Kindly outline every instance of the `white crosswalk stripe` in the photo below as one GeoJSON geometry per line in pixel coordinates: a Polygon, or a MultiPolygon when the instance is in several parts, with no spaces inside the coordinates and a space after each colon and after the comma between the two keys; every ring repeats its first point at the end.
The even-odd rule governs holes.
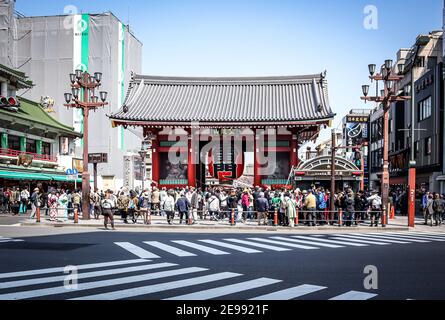
{"type": "Polygon", "coordinates": [[[189,294],[178,296],[166,299],[164,300],[207,300],[228,295],[231,294],[253,289],[277,283],[283,280],[279,280],[267,278],[260,278],[258,279],[252,280],[234,284],[210,289],[197,292],[189,294]]]}
{"type": "Polygon", "coordinates": [[[412,233],[402,233],[404,234],[398,233],[390,233],[391,235],[395,235],[403,237],[407,236],[411,237],[415,237],[420,239],[431,240],[441,242],[445,242],[445,238],[443,237],[431,235],[427,235],[412,233]]]}
{"type": "Polygon", "coordinates": [[[0,236],[0,243],[16,242],[23,242],[25,241],[21,239],[17,239],[6,237],[0,236]]]}
{"type": "MultiPolygon", "coordinates": [[[[106,287],[116,286],[117,285],[128,284],[174,276],[205,271],[209,269],[201,268],[191,267],[189,268],[184,268],[172,270],[127,277],[122,278],[102,280],[78,284],[77,288],[75,287],[68,289],[63,286],[41,289],[2,294],[0,296],[0,300],[18,300],[64,294],[69,294],[75,292],[106,287]]],[[[158,264],[158,268],[165,267],[169,267],[170,263],[162,263],[158,264]]]]}
{"type": "Polygon", "coordinates": [[[257,250],[253,249],[226,243],[220,241],[210,240],[199,240],[199,241],[214,245],[219,246],[226,248],[231,249],[242,252],[247,253],[261,253],[262,251],[257,250]]]}
{"type": "Polygon", "coordinates": [[[207,283],[211,282],[230,278],[240,276],[240,274],[227,272],[193,278],[158,284],[135,288],[123,290],[101,294],[82,297],[76,298],[72,300],[115,300],[122,299],[144,295],[180,288],[207,283]]]}
{"type": "MultiPolygon", "coordinates": [[[[387,234],[383,235],[367,234],[366,233],[366,237],[373,239],[379,239],[386,240],[384,239],[399,241],[407,243],[414,242],[418,242],[425,243],[430,241],[408,239],[404,239],[399,237],[386,235],[387,234]]],[[[360,235],[358,234],[353,234],[356,235],[360,235]]]]}
{"type": "Polygon", "coordinates": [[[248,300],[261,300],[265,301],[276,300],[289,300],[297,298],[301,296],[307,295],[321,290],[326,289],[326,287],[311,285],[306,284],[278,291],[260,296],[248,300]]]}
{"type": "Polygon", "coordinates": [[[316,246],[331,248],[341,248],[346,247],[343,245],[339,245],[328,243],[326,243],[322,240],[327,240],[325,239],[307,237],[302,239],[293,238],[275,237],[273,238],[278,239],[285,241],[289,241],[290,242],[306,244],[316,246]]]}
{"type": "MultiPolygon", "coordinates": [[[[49,268],[33,270],[4,273],[0,274],[0,279],[7,278],[23,277],[25,276],[46,274],[64,272],[65,267],[57,267],[53,268],[49,268]]],[[[131,264],[144,263],[149,262],[149,260],[141,259],[134,259],[130,260],[126,260],[98,263],[80,265],[76,265],[77,270],[81,270],[99,268],[104,268],[114,266],[126,265],[131,264]]]]}
{"type": "Polygon", "coordinates": [[[256,238],[249,238],[249,240],[252,240],[262,242],[279,245],[286,246],[294,248],[302,249],[306,250],[319,249],[318,247],[314,247],[291,243],[284,241],[278,241],[270,240],[273,239],[277,239],[273,237],[271,237],[271,238],[272,239],[268,239],[256,238]]]}
{"type": "Polygon", "coordinates": [[[429,237],[431,237],[439,239],[445,239],[445,233],[432,233],[416,232],[411,231],[407,232],[402,233],[404,234],[416,236],[429,237]]]}
{"type": "MultiPolygon", "coordinates": [[[[423,243],[427,243],[432,241],[432,239],[427,239],[419,237],[407,235],[402,235],[386,234],[385,232],[385,236],[387,237],[391,237],[395,239],[397,239],[415,242],[423,243]]],[[[373,233],[370,235],[380,235],[377,233],[373,233]]]]}
{"type": "MultiPolygon", "coordinates": [[[[110,300],[125,299],[165,292],[166,300],[206,300],[224,297],[237,299],[237,294],[250,295],[250,300],[288,300],[311,294],[311,298],[317,299],[316,293],[329,288],[324,286],[309,284],[290,286],[282,280],[264,277],[245,279],[249,276],[233,272],[224,272],[212,273],[209,269],[194,266],[190,267],[181,267],[173,263],[150,263],[143,259],[108,262],[79,265],[79,268],[92,270],[84,273],[78,273],[78,287],[67,288],[62,285],[66,275],[59,275],[44,277],[38,277],[38,275],[60,272],[63,268],[49,268],[23,271],[12,273],[11,281],[1,283],[0,290],[0,300],[16,300],[42,298],[78,300],[110,300]],[[262,295],[255,294],[254,289],[261,289],[262,295]],[[82,282],[82,280],[93,278],[91,282],[82,282]],[[180,294],[176,293],[175,289],[183,289],[180,294]],[[15,293],[10,290],[16,288],[20,288],[15,293]],[[29,286],[36,286],[32,291],[29,286]],[[144,273],[149,270],[154,270],[149,273],[144,273]],[[29,278],[30,274],[36,277],[29,278]],[[107,268],[120,266],[120,268],[107,268]]],[[[361,292],[349,291],[331,299],[346,300],[364,300],[377,296],[361,292]]],[[[152,297],[159,300],[158,296],[152,297]]]]}
{"type": "Polygon", "coordinates": [[[115,244],[119,246],[140,258],[146,259],[159,258],[161,258],[159,256],[152,253],[146,250],[131,243],[127,242],[115,242],[115,244]]]}
{"type": "Polygon", "coordinates": [[[387,239],[379,238],[374,238],[368,237],[364,234],[365,235],[355,234],[341,234],[342,237],[357,239],[368,240],[372,241],[373,240],[380,242],[384,242],[396,244],[406,244],[410,242],[387,239]]]}
{"type": "Polygon", "coordinates": [[[228,241],[243,244],[250,246],[263,248],[264,249],[268,249],[270,250],[282,252],[283,251],[290,251],[291,249],[273,246],[261,243],[257,243],[257,242],[243,240],[235,239],[225,239],[223,240],[228,241]]]}
{"type": "MultiPolygon", "coordinates": [[[[140,265],[124,268],[103,270],[84,273],[80,273],[77,275],[77,279],[84,279],[112,275],[142,271],[154,269],[161,267],[175,266],[178,264],[165,263],[160,264],[140,265]]],[[[58,282],[62,282],[66,279],[67,275],[65,273],[64,275],[48,277],[13,281],[0,283],[0,289],[28,286],[32,285],[58,282]]]]}
{"type": "Polygon", "coordinates": [[[185,246],[201,251],[214,255],[228,255],[229,253],[224,251],[205,246],[187,241],[181,240],[172,240],[172,242],[185,246]]]}
{"type": "Polygon", "coordinates": [[[328,300],[368,300],[377,296],[377,294],[375,294],[364,292],[354,291],[350,291],[343,294],[337,296],[330,299],[328,300]]]}
{"type": "Polygon", "coordinates": [[[366,244],[383,245],[390,245],[390,243],[379,242],[375,241],[367,240],[361,240],[349,238],[341,237],[333,237],[330,239],[352,243],[362,243],[366,244]]]}
{"type": "MultiPolygon", "coordinates": [[[[323,239],[317,238],[316,241],[327,243],[337,244],[341,246],[350,246],[363,247],[367,246],[366,244],[354,243],[344,243],[344,242],[327,239],[323,239]]],[[[314,240],[313,238],[306,236],[293,236],[293,238],[301,239],[314,240]]],[[[322,244],[317,244],[320,245],[322,244]]],[[[336,247],[331,247],[334,248],[336,247]]]]}
{"type": "Polygon", "coordinates": [[[172,246],[156,241],[145,241],[144,243],[154,247],[172,254],[177,256],[182,257],[196,256],[196,254],[191,253],[172,246]]]}

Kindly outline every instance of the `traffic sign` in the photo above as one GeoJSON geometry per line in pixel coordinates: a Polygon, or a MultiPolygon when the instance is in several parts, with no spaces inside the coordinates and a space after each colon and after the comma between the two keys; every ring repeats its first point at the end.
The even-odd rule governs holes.
{"type": "Polygon", "coordinates": [[[67,169],[65,173],[67,174],[65,175],[78,175],[78,173],[79,173],[77,169],[73,168],[75,169],[70,169],[72,168],[68,169],[67,169]]]}
{"type": "Polygon", "coordinates": [[[108,161],[108,154],[106,153],[90,153],[92,154],[88,154],[88,162],[91,163],[107,163],[108,161]]]}

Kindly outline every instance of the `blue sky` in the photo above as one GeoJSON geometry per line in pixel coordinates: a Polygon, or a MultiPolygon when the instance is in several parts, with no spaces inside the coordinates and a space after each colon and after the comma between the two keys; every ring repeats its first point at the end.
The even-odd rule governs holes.
{"type": "Polygon", "coordinates": [[[365,1],[279,0],[200,0],[144,0],[97,0],[91,1],[17,0],[16,9],[26,15],[44,15],[63,14],[65,6],[73,5],[85,13],[98,13],[110,10],[125,23],[129,22],[134,33],[143,43],[143,73],[157,75],[196,76],[256,76],[306,74],[318,73],[327,70],[331,106],[338,115],[336,123],[351,109],[372,106],[363,104],[359,98],[361,94],[361,85],[368,82],[367,63],[381,64],[386,58],[395,58],[397,50],[402,47],[410,47],[418,34],[442,28],[443,0],[369,0],[365,1]],[[367,5],[374,5],[378,10],[378,30],[368,30],[362,25],[366,15],[362,12],[367,5]]]}

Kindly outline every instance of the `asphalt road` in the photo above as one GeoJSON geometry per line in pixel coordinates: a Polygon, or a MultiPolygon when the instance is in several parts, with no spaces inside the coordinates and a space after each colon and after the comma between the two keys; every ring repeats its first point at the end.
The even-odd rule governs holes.
{"type": "Polygon", "coordinates": [[[256,298],[269,300],[278,299],[327,300],[331,299],[376,300],[394,299],[399,300],[445,299],[445,234],[435,233],[359,234],[317,234],[307,235],[241,234],[109,232],[96,232],[66,233],[47,235],[25,235],[20,237],[0,238],[0,300],[19,299],[137,299],[160,300],[164,299],[197,300],[209,299],[244,300],[256,298]],[[366,289],[364,285],[366,265],[377,267],[373,283],[378,289],[366,289]],[[68,287],[64,287],[69,275],[63,273],[63,268],[70,265],[77,267],[78,283],[77,289],[68,280],[68,287]]]}

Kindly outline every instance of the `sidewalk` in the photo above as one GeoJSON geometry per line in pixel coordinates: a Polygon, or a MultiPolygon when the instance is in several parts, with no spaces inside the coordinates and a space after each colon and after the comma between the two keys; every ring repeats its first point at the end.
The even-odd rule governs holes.
{"type": "MultiPolygon", "coordinates": [[[[220,221],[200,220],[194,225],[179,224],[179,219],[176,217],[172,225],[169,225],[165,217],[156,216],[152,216],[152,225],[144,225],[140,219],[135,225],[131,222],[128,224],[124,224],[119,216],[115,216],[115,226],[117,230],[133,230],[137,229],[144,230],[158,230],[173,231],[190,231],[197,230],[202,231],[206,230],[211,231],[225,231],[230,232],[235,231],[240,231],[244,232],[251,231],[263,231],[296,232],[296,233],[307,232],[311,233],[318,232],[350,232],[401,231],[406,231],[408,230],[406,217],[399,217],[395,220],[391,220],[389,224],[385,227],[369,227],[369,223],[357,226],[348,227],[330,226],[322,226],[310,227],[301,225],[293,228],[289,227],[275,226],[259,226],[257,221],[237,222],[235,226],[231,226],[229,220],[225,219],[220,221]]],[[[54,222],[49,221],[47,217],[42,216],[40,223],[36,223],[36,219],[22,221],[21,225],[24,226],[36,227],[40,226],[45,227],[78,227],[104,229],[102,216],[99,221],[94,219],[88,220],[79,219],[78,224],[74,224],[73,220],[61,220],[54,222]]],[[[433,229],[437,231],[437,227],[432,227],[422,226],[429,230],[433,229]]],[[[445,231],[444,227],[439,228],[445,231]]]]}

